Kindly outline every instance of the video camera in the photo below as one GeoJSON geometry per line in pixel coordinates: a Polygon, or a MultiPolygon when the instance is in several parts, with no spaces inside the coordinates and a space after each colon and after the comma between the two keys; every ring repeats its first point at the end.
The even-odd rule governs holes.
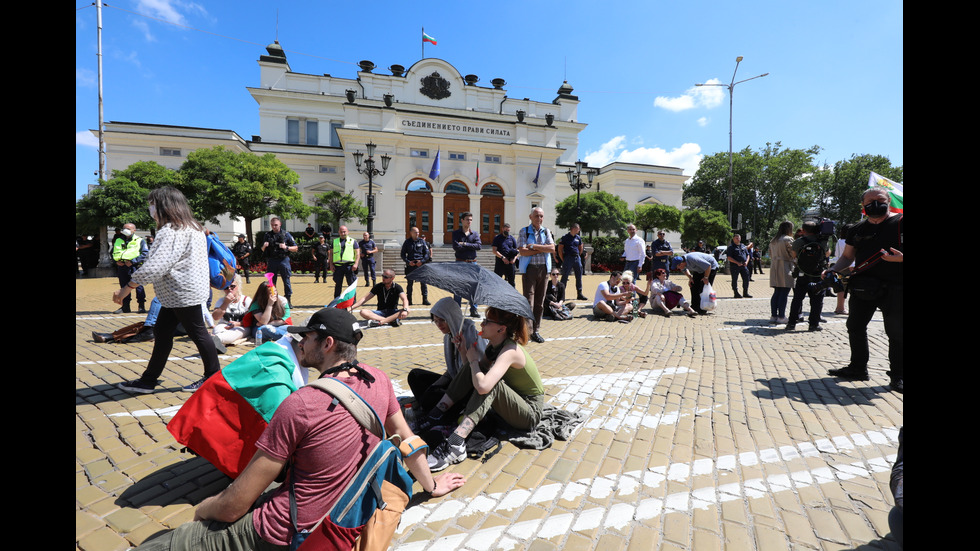
{"type": "Polygon", "coordinates": [[[813,294],[824,290],[828,288],[833,288],[834,292],[837,293],[843,292],[847,277],[848,276],[842,276],[836,272],[828,272],[824,278],[817,282],[809,283],[808,293],[813,294]]]}
{"type": "Polygon", "coordinates": [[[825,218],[817,221],[819,229],[818,232],[821,239],[826,239],[835,235],[835,225],[833,221],[825,218]]]}

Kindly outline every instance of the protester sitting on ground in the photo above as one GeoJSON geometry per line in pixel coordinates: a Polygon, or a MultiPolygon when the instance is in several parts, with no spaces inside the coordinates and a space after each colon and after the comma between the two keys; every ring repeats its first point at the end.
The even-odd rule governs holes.
{"type": "Polygon", "coordinates": [[[377,327],[383,325],[400,326],[402,320],[407,318],[410,312],[407,295],[399,284],[394,283],[395,272],[390,269],[384,269],[382,273],[382,283],[374,285],[370,292],[357,301],[350,307],[353,311],[376,296],[378,297],[377,310],[363,309],[359,311],[360,317],[369,320],[369,327],[377,327]],[[402,309],[398,308],[399,299],[402,304],[402,309]]]}
{"type": "Polygon", "coordinates": [[[433,424],[440,424],[447,417],[442,414],[470,395],[463,410],[463,419],[446,440],[431,452],[428,460],[429,468],[435,472],[462,461],[466,456],[466,439],[482,419],[492,410],[503,421],[516,429],[531,430],[540,422],[544,405],[544,389],[536,364],[523,347],[529,339],[528,320],[518,315],[489,307],[482,323],[482,336],[489,341],[484,354],[479,354],[477,344],[456,338],[460,354],[465,354],[468,366],[454,377],[445,394],[428,417],[433,424]]]}
{"type": "Polygon", "coordinates": [[[599,284],[594,297],[593,312],[596,320],[625,321],[631,321],[632,304],[625,300],[632,292],[620,292],[616,287],[621,282],[621,273],[617,271],[612,271],[608,280],[599,284]]]}
{"type": "MultiPolygon", "coordinates": [[[[453,339],[471,343],[476,342],[479,354],[484,354],[487,341],[479,336],[479,331],[473,320],[463,317],[462,310],[452,297],[444,297],[435,303],[430,310],[431,320],[443,334],[444,355],[446,368],[445,373],[441,375],[435,372],[419,368],[411,370],[408,375],[407,381],[416,399],[415,414],[417,418],[429,414],[444,395],[450,383],[457,374],[468,369],[465,356],[460,354],[453,339]]],[[[458,415],[466,401],[461,399],[450,411],[450,416],[458,415]]]]}
{"type": "Polygon", "coordinates": [[[642,318],[646,318],[646,313],[641,310],[648,298],[644,291],[642,291],[635,285],[633,272],[627,270],[622,273],[620,285],[616,288],[619,292],[630,293],[630,296],[624,299],[630,304],[632,313],[642,318]]]}
{"type": "Polygon", "coordinates": [[[659,268],[652,273],[653,277],[648,279],[648,285],[647,292],[653,297],[652,302],[653,311],[656,313],[658,308],[665,317],[670,317],[672,309],[679,306],[686,311],[689,317],[696,317],[697,313],[693,309],[690,304],[682,295],[683,288],[678,284],[671,281],[667,278],[667,272],[664,268],[659,268]]]}
{"type": "Polygon", "coordinates": [[[248,337],[248,328],[243,326],[242,321],[252,303],[252,299],[242,292],[241,276],[237,275],[225,291],[225,296],[219,299],[212,314],[215,324],[213,330],[213,335],[218,338],[221,344],[228,345],[248,337]]]}
{"type": "Polygon", "coordinates": [[[278,294],[277,289],[268,281],[264,281],[259,285],[248,309],[248,314],[243,321],[243,325],[254,328],[253,335],[256,347],[266,340],[276,340],[287,333],[287,325],[292,325],[290,306],[286,298],[278,294]]]}
{"type": "Polygon", "coordinates": [[[565,286],[559,279],[561,272],[556,266],[551,269],[545,296],[545,305],[544,316],[550,319],[557,320],[566,320],[572,318],[571,310],[575,308],[575,303],[565,303],[565,286]]]}
{"type": "MultiPolygon", "coordinates": [[[[366,429],[343,407],[332,407],[334,397],[320,389],[305,386],[287,396],[278,407],[256,444],[256,451],[248,464],[234,482],[218,494],[201,501],[194,512],[194,520],[141,545],[139,550],[264,549],[287,549],[297,530],[310,530],[337,500],[378,439],[366,429]],[[257,502],[259,498],[288,464],[288,479],[257,502]],[[295,510],[295,529],[290,510],[295,510]]],[[[378,414],[388,434],[397,434],[403,443],[409,443],[415,437],[401,412],[390,380],[383,371],[357,362],[357,344],[361,335],[354,317],[343,309],[325,308],[313,315],[306,327],[292,327],[293,331],[302,334],[299,350],[300,365],[317,370],[320,377],[335,377],[359,394],[378,414]]],[[[420,451],[404,458],[405,465],[425,491],[438,498],[465,484],[466,480],[461,474],[447,473],[434,478],[426,464],[425,454],[420,451]]]]}

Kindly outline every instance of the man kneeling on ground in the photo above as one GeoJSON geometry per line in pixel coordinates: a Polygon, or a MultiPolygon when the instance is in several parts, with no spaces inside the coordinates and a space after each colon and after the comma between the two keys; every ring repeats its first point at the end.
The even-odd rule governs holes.
{"type": "Polygon", "coordinates": [[[374,297],[379,296],[376,310],[362,309],[359,313],[362,318],[369,320],[369,327],[375,327],[387,324],[396,327],[401,326],[401,320],[406,319],[410,311],[407,296],[402,287],[394,282],[395,272],[390,269],[384,269],[382,275],[382,283],[375,285],[369,293],[352,305],[352,311],[374,297]],[[400,299],[403,308],[398,309],[397,304],[400,299]]]}
{"type": "MultiPolygon", "coordinates": [[[[333,396],[315,388],[303,387],[285,398],[256,444],[257,450],[242,474],[222,492],[201,502],[196,509],[194,520],[141,545],[139,550],[260,549],[286,549],[295,531],[290,518],[290,484],[282,484],[253,509],[253,504],[287,464],[291,465],[289,475],[296,499],[298,526],[300,530],[309,530],[333,504],[378,439],[363,427],[342,407],[331,407],[333,396]]],[[[317,369],[321,377],[337,377],[365,399],[383,419],[387,434],[398,434],[404,441],[414,436],[402,414],[389,378],[379,369],[357,363],[356,346],[362,334],[354,317],[344,310],[325,308],[313,315],[305,327],[290,326],[289,332],[303,334],[299,349],[300,365],[317,369]]],[[[417,453],[406,459],[406,465],[424,489],[437,498],[465,484],[463,475],[448,473],[433,478],[424,453],[417,453]]]]}

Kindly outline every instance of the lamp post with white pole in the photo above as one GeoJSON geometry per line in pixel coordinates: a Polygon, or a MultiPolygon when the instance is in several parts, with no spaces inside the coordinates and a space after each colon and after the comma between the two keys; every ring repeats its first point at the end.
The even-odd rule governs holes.
{"type": "Polygon", "coordinates": [[[719,83],[703,83],[695,84],[695,86],[718,86],[727,88],[729,92],[730,100],[729,157],[729,166],[728,177],[729,183],[728,206],[728,219],[731,226],[734,227],[732,199],[733,195],[733,156],[732,133],[733,91],[736,85],[747,81],[767,76],[769,72],[736,82],[734,81],[737,71],[739,63],[743,60],[743,56],[736,57],[736,66],[733,72],[732,80],[730,84],[726,85],[719,83]]]}

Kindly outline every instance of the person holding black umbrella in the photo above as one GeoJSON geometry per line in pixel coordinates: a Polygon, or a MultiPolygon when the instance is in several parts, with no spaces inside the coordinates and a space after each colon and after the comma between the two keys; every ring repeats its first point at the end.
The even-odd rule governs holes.
{"type": "Polygon", "coordinates": [[[519,315],[489,306],[483,321],[481,334],[488,342],[484,353],[480,354],[476,343],[458,338],[454,339],[460,354],[465,355],[466,365],[453,379],[442,398],[426,419],[429,426],[439,423],[454,404],[470,395],[463,409],[463,419],[446,440],[432,451],[428,458],[429,469],[436,473],[466,458],[466,439],[482,419],[492,410],[505,422],[515,428],[529,430],[537,426],[541,420],[544,407],[544,387],[536,364],[524,347],[529,338],[527,320],[519,315]]]}

